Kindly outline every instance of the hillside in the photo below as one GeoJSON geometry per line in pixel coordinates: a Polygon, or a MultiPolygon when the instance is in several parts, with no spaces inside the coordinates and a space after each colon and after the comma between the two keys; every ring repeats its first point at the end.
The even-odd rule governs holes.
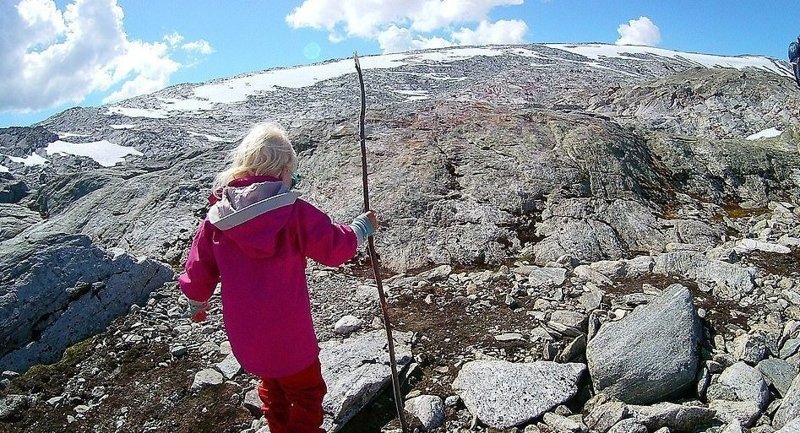
{"type": "MultiPolygon", "coordinates": [[[[469,428],[538,431],[612,431],[701,431],[776,431],[800,414],[800,380],[795,380],[800,353],[800,93],[785,62],[758,56],[727,57],[643,47],[552,44],[450,48],[361,58],[367,87],[367,141],[373,206],[383,223],[377,239],[405,366],[407,407],[425,423],[424,407],[440,408],[444,432],[469,428]]],[[[0,372],[4,370],[0,404],[0,431],[254,431],[262,427],[250,412],[252,381],[229,356],[216,294],[209,322],[190,324],[173,280],[205,210],[209,186],[232,148],[252,124],[270,119],[286,127],[300,158],[302,196],[343,222],[361,213],[357,83],[351,58],[319,64],[258,72],[196,84],[183,84],[107,106],[70,109],[32,127],[0,129],[0,372]],[[197,374],[213,378],[211,385],[194,384],[197,374]]],[[[392,405],[380,391],[387,379],[375,291],[364,255],[336,270],[311,264],[309,282],[328,386],[326,427],[350,432],[379,431],[391,417],[392,405]],[[353,333],[334,333],[334,324],[345,315],[356,316],[361,326],[353,333]]]]}

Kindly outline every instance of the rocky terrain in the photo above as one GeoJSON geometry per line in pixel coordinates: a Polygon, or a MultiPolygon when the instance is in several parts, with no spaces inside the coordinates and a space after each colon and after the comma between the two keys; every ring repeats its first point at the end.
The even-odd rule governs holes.
{"type": "MultiPolygon", "coordinates": [[[[383,224],[377,239],[396,334],[406,411],[415,428],[428,431],[623,432],[800,432],[800,95],[784,63],[762,57],[723,57],[645,48],[596,45],[531,45],[447,49],[363,58],[368,98],[367,130],[373,205],[383,224]]],[[[208,322],[190,323],[173,277],[205,211],[209,184],[230,150],[253,123],[269,119],[285,125],[300,155],[301,193],[341,221],[360,213],[360,170],[356,118],[359,103],[351,59],[290,69],[278,69],[194,85],[180,85],[111,106],[71,109],[32,127],[0,129],[0,432],[90,431],[263,432],[253,378],[241,371],[226,341],[216,294],[208,322]]],[[[370,432],[398,430],[388,385],[387,357],[374,284],[363,254],[339,269],[311,265],[308,274],[328,391],[325,426],[329,431],[370,432]]]]}

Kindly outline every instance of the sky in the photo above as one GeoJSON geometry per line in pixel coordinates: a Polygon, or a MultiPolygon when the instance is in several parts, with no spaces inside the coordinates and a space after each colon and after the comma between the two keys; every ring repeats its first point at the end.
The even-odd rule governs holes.
{"type": "Polygon", "coordinates": [[[0,0],[0,127],[31,125],[72,106],[96,106],[151,92],[179,83],[198,82],[281,66],[292,66],[351,56],[354,50],[363,55],[460,45],[593,42],[655,46],[674,50],[726,55],[756,54],[785,59],[789,43],[800,33],[800,0],[772,0],[768,2],[721,0],[267,0],[0,0]]]}

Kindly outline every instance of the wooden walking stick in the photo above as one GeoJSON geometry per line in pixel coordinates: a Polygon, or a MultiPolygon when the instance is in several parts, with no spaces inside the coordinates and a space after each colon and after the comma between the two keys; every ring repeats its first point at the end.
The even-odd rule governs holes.
{"type": "MultiPolygon", "coordinates": [[[[381,281],[378,258],[374,244],[374,239],[371,234],[368,238],[368,250],[378,291],[384,326],[387,336],[391,370],[392,382],[397,413],[403,433],[408,432],[404,414],[403,402],[398,375],[391,324],[389,317],[388,308],[381,281]]],[[[364,80],[357,52],[354,52],[355,65],[359,80],[361,100],[360,123],[360,140],[362,163],[362,175],[364,202],[364,212],[370,211],[368,184],[368,176],[365,137],[365,120],[366,102],[364,80]]]]}

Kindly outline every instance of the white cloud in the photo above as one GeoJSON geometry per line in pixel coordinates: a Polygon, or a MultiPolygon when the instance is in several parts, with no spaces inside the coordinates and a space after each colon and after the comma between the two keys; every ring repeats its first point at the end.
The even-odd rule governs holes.
{"type": "Polygon", "coordinates": [[[409,29],[399,27],[392,25],[378,35],[378,42],[380,47],[384,53],[390,53],[421,49],[447,47],[455,44],[451,42],[439,37],[426,38],[417,36],[415,37],[409,29]]]}
{"type": "MultiPolygon", "coordinates": [[[[74,0],[61,11],[53,0],[29,0],[13,1],[0,1],[0,77],[0,112],[16,111],[21,112],[45,109],[69,102],[77,103],[93,92],[106,92],[117,89],[104,99],[110,101],[157,90],[169,84],[169,79],[182,65],[171,58],[183,38],[178,32],[166,35],[162,41],[150,42],[129,39],[123,28],[124,12],[115,0],[74,0]]],[[[203,40],[193,51],[204,55],[203,40]]]]}
{"type": "Polygon", "coordinates": [[[522,43],[528,26],[521,20],[489,22],[487,17],[494,7],[520,5],[525,0],[304,0],[302,4],[294,9],[285,19],[291,28],[310,28],[327,31],[329,40],[334,43],[353,37],[376,40],[384,52],[393,52],[405,50],[448,46],[461,44],[522,43]],[[480,23],[477,28],[462,27],[456,32],[453,26],[480,23]]]}
{"type": "Polygon", "coordinates": [[[191,53],[196,53],[204,55],[209,55],[215,52],[215,51],[208,41],[200,40],[191,42],[183,44],[181,47],[184,51],[191,53]]]}
{"type": "Polygon", "coordinates": [[[635,20],[631,20],[626,24],[619,25],[617,30],[620,36],[616,43],[618,45],[633,45],[656,46],[661,42],[661,36],[660,29],[647,17],[643,16],[635,20]]]}
{"type": "Polygon", "coordinates": [[[486,21],[481,21],[476,30],[462,27],[459,31],[453,32],[453,38],[461,45],[507,44],[518,44],[524,42],[524,38],[528,28],[526,22],[519,20],[501,20],[494,23],[486,21]]]}

